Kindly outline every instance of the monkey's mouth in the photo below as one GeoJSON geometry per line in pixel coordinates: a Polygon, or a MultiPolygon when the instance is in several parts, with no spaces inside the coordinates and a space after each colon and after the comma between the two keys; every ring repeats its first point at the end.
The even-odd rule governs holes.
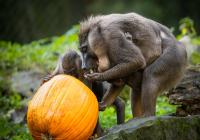
{"type": "Polygon", "coordinates": [[[88,74],[92,74],[96,72],[98,72],[94,69],[90,68],[90,69],[84,72],[84,76],[86,79],[88,74]]]}
{"type": "Polygon", "coordinates": [[[84,75],[91,74],[95,72],[93,69],[88,69],[90,70],[84,71],[84,75]]]}

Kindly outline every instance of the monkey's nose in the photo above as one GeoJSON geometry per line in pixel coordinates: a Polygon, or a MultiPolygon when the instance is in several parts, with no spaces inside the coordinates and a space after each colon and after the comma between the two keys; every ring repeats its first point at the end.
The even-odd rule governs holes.
{"type": "Polygon", "coordinates": [[[82,65],[81,69],[84,71],[88,70],[87,69],[86,65],[82,65]]]}
{"type": "Polygon", "coordinates": [[[82,68],[83,71],[87,71],[87,69],[86,68],[82,68]]]}

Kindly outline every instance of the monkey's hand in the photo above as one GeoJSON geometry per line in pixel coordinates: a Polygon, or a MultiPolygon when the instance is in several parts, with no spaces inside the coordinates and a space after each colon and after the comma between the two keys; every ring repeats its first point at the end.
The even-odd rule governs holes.
{"type": "Polygon", "coordinates": [[[42,85],[46,82],[50,80],[53,76],[54,75],[49,74],[45,76],[42,81],[40,85],[42,85]]]}
{"type": "Polygon", "coordinates": [[[99,81],[103,80],[103,78],[102,73],[93,73],[91,74],[87,74],[84,76],[87,80],[94,81],[99,81]]]}
{"type": "Polygon", "coordinates": [[[95,136],[91,136],[90,135],[89,140],[95,140],[95,136]]]}
{"type": "Polygon", "coordinates": [[[107,105],[103,102],[99,102],[99,111],[104,111],[106,109],[107,105]]]}

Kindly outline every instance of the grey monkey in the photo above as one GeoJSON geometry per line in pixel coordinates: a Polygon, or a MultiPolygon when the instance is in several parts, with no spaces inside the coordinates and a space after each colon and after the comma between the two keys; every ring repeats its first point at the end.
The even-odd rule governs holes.
{"type": "Polygon", "coordinates": [[[131,101],[132,112],[136,117],[145,116],[151,116],[155,114],[156,99],[159,93],[176,85],[181,79],[185,71],[187,63],[187,54],[184,45],[177,41],[174,36],[167,27],[157,22],[134,13],[129,13],[127,14],[114,14],[91,17],[80,23],[80,27],[79,40],[80,44],[79,49],[82,56],[82,69],[86,70],[93,69],[95,73],[86,73],[85,76],[88,80],[99,81],[108,81],[111,83],[111,87],[104,96],[102,102],[99,104],[100,110],[111,104],[119,94],[126,83],[132,88],[131,101]],[[88,64],[88,58],[92,58],[96,64],[95,68],[88,64]],[[120,80],[124,81],[119,84],[115,84],[120,80]]]}

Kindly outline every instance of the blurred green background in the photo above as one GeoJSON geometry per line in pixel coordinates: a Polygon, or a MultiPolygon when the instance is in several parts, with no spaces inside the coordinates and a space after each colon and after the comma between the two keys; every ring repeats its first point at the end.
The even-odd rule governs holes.
{"type": "MultiPolygon", "coordinates": [[[[54,69],[56,65],[58,57],[70,48],[77,49],[78,41],[79,21],[90,15],[107,14],[117,12],[123,13],[130,12],[136,12],[166,25],[171,29],[178,39],[182,41],[186,45],[188,54],[189,65],[200,65],[200,38],[199,34],[200,30],[200,13],[198,9],[200,2],[199,0],[188,1],[186,0],[167,0],[169,1],[161,0],[97,0],[26,0],[0,0],[0,140],[27,140],[31,139],[26,123],[25,116],[28,102],[36,91],[39,86],[42,77],[43,77],[54,69]]],[[[168,98],[162,95],[157,99],[156,115],[161,115],[172,114],[176,112],[176,106],[168,104],[168,98]]],[[[116,124],[116,113],[114,107],[109,107],[105,111],[100,113],[100,120],[103,127],[107,129],[116,124]]],[[[121,95],[121,97],[126,101],[126,121],[132,118],[129,97],[129,89],[127,86],[121,95]]]]}
{"type": "Polygon", "coordinates": [[[200,1],[198,0],[137,0],[0,0],[0,39],[12,41],[16,41],[21,43],[25,43],[42,38],[56,35],[60,35],[66,32],[72,25],[77,24],[84,18],[89,15],[106,14],[120,12],[120,13],[131,12],[136,12],[145,16],[151,18],[164,24],[170,27],[174,27],[177,34],[178,30],[177,29],[179,20],[185,17],[189,17],[194,20],[197,32],[200,32],[200,27],[198,26],[200,23],[200,14],[199,9],[200,1]]]}

